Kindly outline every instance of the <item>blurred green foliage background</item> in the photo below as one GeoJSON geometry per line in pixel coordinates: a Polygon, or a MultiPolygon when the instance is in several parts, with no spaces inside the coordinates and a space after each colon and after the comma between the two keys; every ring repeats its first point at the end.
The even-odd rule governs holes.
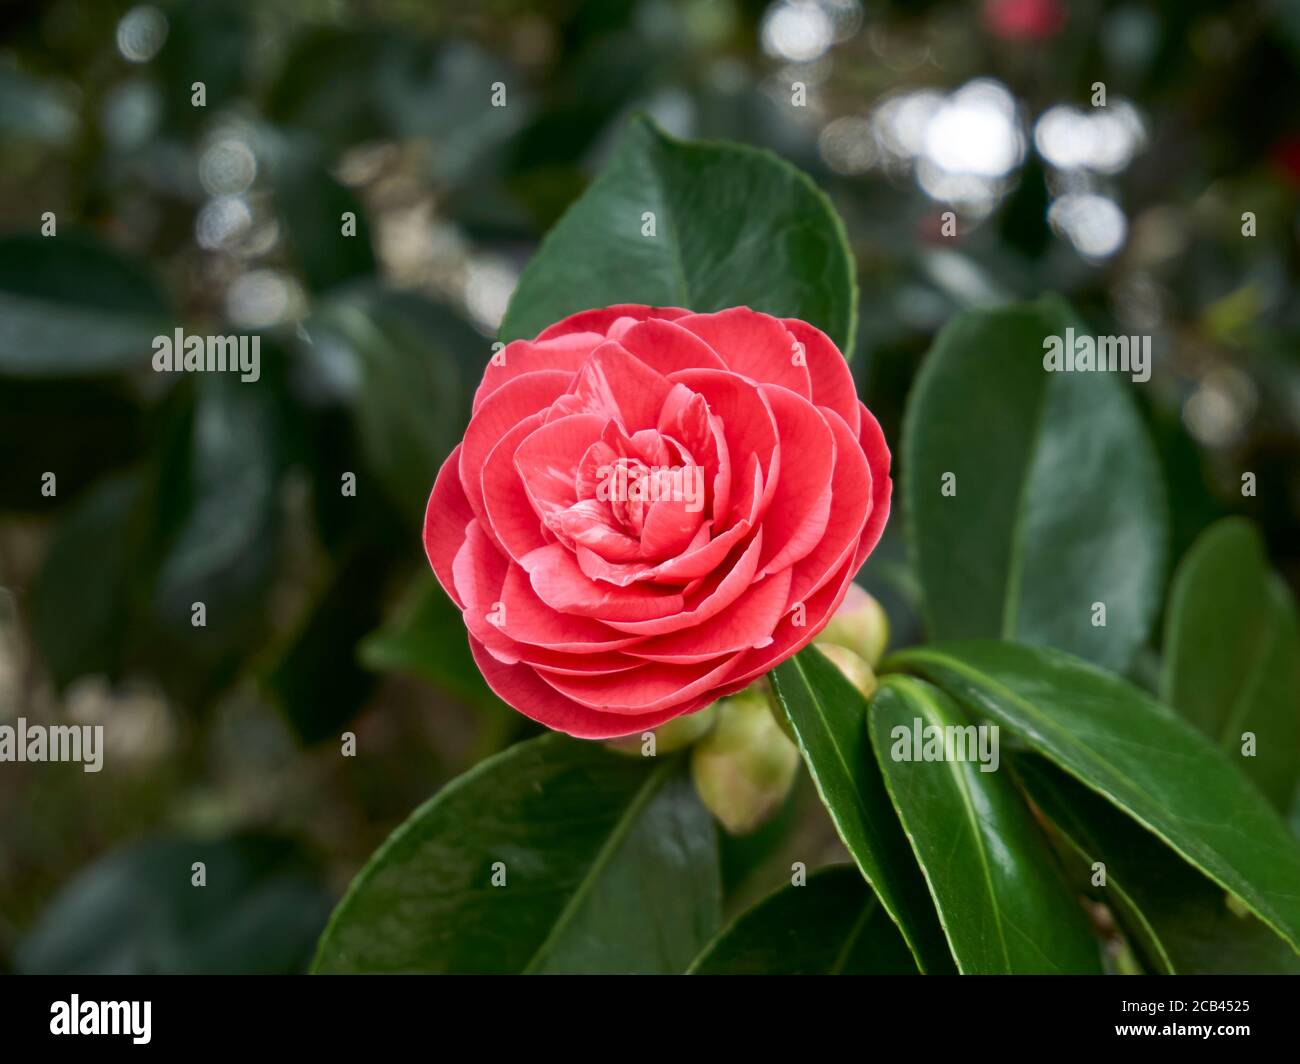
{"type": "MultiPolygon", "coordinates": [[[[865,0],[636,0],[446,3],[405,0],[183,0],[142,6],[103,0],[11,0],[0,16],[0,721],[108,723],[105,771],[90,775],[71,765],[0,765],[0,969],[293,971],[302,968],[334,898],[394,824],[450,777],[534,727],[491,697],[469,660],[461,621],[427,573],[418,530],[433,475],[458,436],[516,277],[541,237],[597,170],[628,114],[645,110],[671,133],[766,146],[812,174],[843,214],[858,265],[861,301],[854,375],[893,442],[911,378],[935,331],[959,308],[1063,291],[1099,332],[1153,336],[1153,378],[1137,390],[1161,452],[1171,496],[1174,560],[1215,516],[1242,512],[1261,524],[1275,565],[1300,588],[1300,213],[1300,8],[1284,2],[992,0],[966,3],[865,0]],[[262,335],[262,381],[151,372],[150,338],[174,330],[262,335]],[[195,859],[221,869],[221,889],[195,901],[188,870],[195,859]],[[360,757],[339,756],[343,731],[356,731],[360,757]],[[192,602],[207,604],[207,627],[190,626],[192,602]],[[343,213],[356,213],[357,237],[339,237],[343,213]],[[40,236],[44,212],[55,213],[57,237],[40,236]],[[1242,497],[1242,473],[1255,473],[1258,493],[1242,497]]],[[[801,791],[760,835],[727,842],[723,861],[732,902],[776,884],[784,846],[833,856],[836,844],[817,801],[801,791]]],[[[897,516],[861,578],[890,609],[897,644],[919,638],[897,516]]]]}

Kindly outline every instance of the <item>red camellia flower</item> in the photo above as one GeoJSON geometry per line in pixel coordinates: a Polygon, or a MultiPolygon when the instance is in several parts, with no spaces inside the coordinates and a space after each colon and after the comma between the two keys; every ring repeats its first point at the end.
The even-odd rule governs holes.
{"type": "Polygon", "coordinates": [[[551,728],[589,739],[614,737],[652,728],[738,690],[808,644],[827,623],[883,529],[891,503],[890,454],[877,422],[858,400],[847,364],[828,336],[802,321],[776,318],[741,307],[703,315],[676,308],[621,305],[574,314],[527,341],[513,341],[492,360],[477,391],[466,436],[441,469],[429,500],[423,533],[427,557],[446,591],[463,611],[473,655],[490,687],[508,704],[551,728]]]}

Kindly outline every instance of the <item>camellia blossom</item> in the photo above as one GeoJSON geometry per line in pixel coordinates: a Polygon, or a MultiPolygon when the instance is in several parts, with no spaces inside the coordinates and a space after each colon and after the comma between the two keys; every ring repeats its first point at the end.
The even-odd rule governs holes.
{"type": "Polygon", "coordinates": [[[1058,34],[1064,27],[1067,20],[1068,9],[1062,0],[986,0],[981,11],[985,26],[994,35],[1008,40],[1025,41],[1035,41],[1048,39],[1058,34]]]}
{"type": "Polygon", "coordinates": [[[473,655],[486,681],[505,702],[548,727],[584,738],[610,738],[649,729],[736,692],[808,644],[829,621],[885,526],[891,497],[890,455],[879,425],[857,398],[849,367],[831,339],[807,323],[736,308],[708,314],[634,304],[576,313],[527,341],[513,341],[492,360],[477,391],[466,436],[442,466],[432,491],[423,528],[426,553],[439,581],[464,614],[473,655]],[[702,502],[679,486],[694,483],[697,469],[704,485],[702,502]]]}

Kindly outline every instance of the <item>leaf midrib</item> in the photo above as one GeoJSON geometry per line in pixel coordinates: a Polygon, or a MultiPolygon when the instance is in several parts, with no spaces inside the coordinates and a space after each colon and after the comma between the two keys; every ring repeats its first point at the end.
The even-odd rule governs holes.
{"type": "MultiPolygon", "coordinates": [[[[811,682],[798,655],[789,659],[798,673],[804,689],[812,700],[820,722],[847,780],[860,816],[864,821],[867,817],[867,809],[854,779],[844,752],[841,748],[834,731],[828,724],[824,704],[819,692],[811,682]]],[[[919,951],[919,944],[914,941],[899,914],[894,911],[894,906],[881,895],[881,888],[868,876],[852,846],[849,846],[850,853],[868,885],[877,895],[890,918],[898,928],[919,966],[924,967],[919,951]]],[[[810,773],[837,830],[843,836],[843,830],[833,805],[822,792],[822,785],[817,773],[810,766],[810,773]]],[[[805,746],[801,738],[800,747],[805,746]]]]}
{"type": "MultiPolygon", "coordinates": [[[[1117,806],[1204,874],[1229,892],[1239,897],[1268,925],[1300,952],[1300,945],[1270,904],[1246,897],[1205,864],[1201,844],[1185,849],[1177,844],[1147,818],[1111,793],[1099,787],[1068,765],[1058,762],[1058,766],[1093,791],[1117,806]],[[1196,851],[1195,855],[1188,853],[1187,849],[1196,851]]],[[[923,650],[909,651],[911,658],[929,659],[975,680],[977,684],[996,690],[1021,707],[1053,735],[1071,737],[1069,733],[1055,727],[1052,718],[989,675],[967,666],[957,659],[923,650]]],[[[1077,744],[1074,748],[1084,753],[1091,762],[1101,765],[1103,773],[1113,773],[1131,788],[1142,791],[1136,784],[1088,746],[1077,744]]]]}
{"type": "Polygon", "coordinates": [[[1043,385],[1038,395],[1038,405],[1034,415],[1034,424],[1029,437],[1030,443],[1017,491],[1016,508],[1010,533],[1006,577],[1001,613],[1000,636],[1005,639],[1015,639],[1015,629],[1018,618],[1019,598],[1025,562],[1024,540],[1028,519],[1031,480],[1038,452],[1042,442],[1046,411],[1050,404],[1050,391],[1053,381],[1049,378],[1043,385]]]}
{"type": "Polygon", "coordinates": [[[627,805],[600,847],[580,882],[553,923],[550,932],[534,952],[527,965],[523,967],[521,974],[535,974],[540,964],[544,962],[575,918],[582,904],[630,831],[642,811],[663,785],[674,763],[668,762],[652,771],[627,805]]]}

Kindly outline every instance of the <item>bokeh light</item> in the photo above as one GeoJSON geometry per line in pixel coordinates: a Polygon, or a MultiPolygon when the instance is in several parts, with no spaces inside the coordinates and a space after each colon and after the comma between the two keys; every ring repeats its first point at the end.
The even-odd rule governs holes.
{"type": "Polygon", "coordinates": [[[132,63],[146,63],[155,57],[166,42],[169,27],[167,19],[161,10],[151,5],[140,5],[129,10],[119,21],[116,32],[116,43],[121,56],[132,63]]]}

